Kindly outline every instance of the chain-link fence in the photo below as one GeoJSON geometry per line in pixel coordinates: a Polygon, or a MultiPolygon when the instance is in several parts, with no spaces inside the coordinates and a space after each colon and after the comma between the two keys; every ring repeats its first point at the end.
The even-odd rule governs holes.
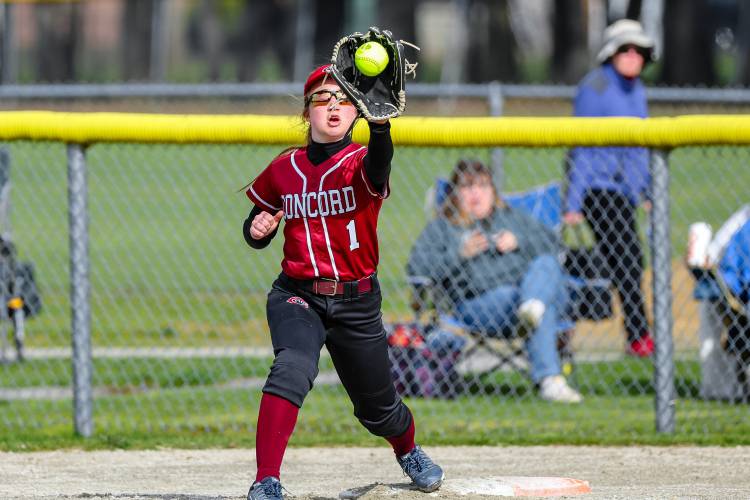
{"type": "MultiPolygon", "coordinates": [[[[707,282],[724,284],[720,265],[688,268],[684,262],[690,224],[703,220],[717,229],[746,202],[747,147],[682,147],[669,153],[669,173],[663,155],[653,154],[651,191],[654,217],[640,208],[633,212],[644,258],[641,288],[648,330],[656,341],[655,358],[626,355],[633,346],[624,326],[623,307],[614,274],[629,256],[613,242],[622,259],[608,266],[602,258],[586,267],[580,261],[597,252],[597,215],[573,229],[561,223],[570,151],[566,148],[462,148],[396,147],[391,180],[392,196],[384,203],[379,226],[384,320],[397,354],[406,352],[408,363],[395,370],[417,415],[421,433],[436,441],[466,434],[468,441],[534,436],[539,439],[586,441],[607,436],[630,442],[659,428],[697,441],[716,432],[745,432],[749,407],[741,395],[742,372],[736,370],[748,332],[739,310],[729,315],[722,299],[732,294],[702,294],[707,282]],[[584,398],[580,405],[544,401],[524,339],[534,338],[537,329],[513,307],[507,325],[472,325],[471,314],[457,306],[490,288],[468,282],[469,296],[454,297],[461,280],[418,281],[408,264],[416,239],[451,199],[450,173],[460,158],[473,158],[495,168],[494,183],[508,204],[526,217],[516,220],[517,255],[527,248],[542,248],[533,255],[553,254],[563,282],[561,304],[544,304],[560,311],[540,349],[555,356],[569,387],[584,398]],[[562,245],[524,248],[526,239],[546,231],[562,245]],[[668,242],[659,255],[650,252],[654,241],[668,242]],[[654,322],[654,304],[661,300],[661,319],[654,322]],[[424,334],[429,353],[413,337],[424,334]],[[729,350],[720,347],[730,334],[729,350]]],[[[17,361],[13,342],[15,309],[10,308],[4,326],[0,419],[10,432],[54,432],[71,427],[71,414],[76,414],[75,428],[84,434],[130,431],[253,431],[260,392],[273,356],[265,320],[265,297],[281,261],[280,237],[261,252],[246,247],[239,229],[250,207],[240,188],[255,176],[279,150],[277,146],[94,144],[86,149],[54,143],[10,142],[2,146],[10,165],[10,218],[4,238],[14,243],[16,262],[31,263],[42,306],[25,317],[24,362],[17,361]],[[91,288],[70,287],[71,280],[84,284],[88,275],[91,288]],[[90,330],[90,343],[71,332],[90,330]],[[91,354],[90,374],[85,362],[91,354]]],[[[319,377],[300,418],[300,433],[335,436],[341,441],[364,432],[349,415],[352,409],[328,356],[322,356],[319,377]]],[[[552,271],[543,270],[539,294],[553,290],[552,271]]],[[[483,227],[488,240],[502,232],[483,227]]],[[[529,271],[525,266],[513,278],[520,282],[529,271]]]]}

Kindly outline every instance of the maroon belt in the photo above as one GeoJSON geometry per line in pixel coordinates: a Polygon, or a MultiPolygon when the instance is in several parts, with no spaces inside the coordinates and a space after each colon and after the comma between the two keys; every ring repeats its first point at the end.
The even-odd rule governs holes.
{"type": "Polygon", "coordinates": [[[357,281],[344,282],[325,279],[311,280],[312,286],[311,291],[316,294],[329,296],[344,295],[347,288],[349,288],[349,295],[356,295],[368,292],[372,290],[372,275],[357,281]]]}

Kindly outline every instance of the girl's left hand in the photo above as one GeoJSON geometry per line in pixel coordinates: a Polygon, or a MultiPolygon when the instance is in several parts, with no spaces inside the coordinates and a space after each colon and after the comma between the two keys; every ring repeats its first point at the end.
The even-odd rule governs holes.
{"type": "Polygon", "coordinates": [[[495,235],[494,239],[497,250],[502,253],[508,253],[513,251],[518,248],[518,242],[516,236],[512,232],[508,231],[501,231],[495,235]]]}
{"type": "Polygon", "coordinates": [[[254,239],[259,240],[265,237],[276,229],[280,221],[284,214],[280,209],[274,216],[267,212],[262,212],[255,217],[250,227],[250,236],[254,239]]]}

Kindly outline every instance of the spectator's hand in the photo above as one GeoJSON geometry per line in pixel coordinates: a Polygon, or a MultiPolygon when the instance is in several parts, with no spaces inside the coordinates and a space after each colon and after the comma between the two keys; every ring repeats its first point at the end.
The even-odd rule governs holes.
{"type": "Polygon", "coordinates": [[[460,250],[460,254],[463,258],[468,259],[473,257],[489,249],[489,242],[486,237],[481,231],[475,230],[466,237],[460,250]]]}
{"type": "Polygon", "coordinates": [[[563,216],[563,222],[567,225],[578,225],[584,221],[584,215],[580,212],[566,212],[563,216]]]}
{"type": "Polygon", "coordinates": [[[501,231],[494,236],[495,245],[498,251],[502,253],[510,253],[518,248],[518,242],[516,236],[512,232],[508,231],[501,231]]]}
{"type": "Polygon", "coordinates": [[[651,200],[645,200],[641,205],[645,212],[650,213],[653,207],[651,200]]]}
{"type": "Polygon", "coordinates": [[[277,227],[283,215],[283,211],[279,210],[274,216],[266,212],[262,212],[254,218],[250,228],[250,236],[254,239],[259,240],[265,237],[274,231],[277,227]]]}

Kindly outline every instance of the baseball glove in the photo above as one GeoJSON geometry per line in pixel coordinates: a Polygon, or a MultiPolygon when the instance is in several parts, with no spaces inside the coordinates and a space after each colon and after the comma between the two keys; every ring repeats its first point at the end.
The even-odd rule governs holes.
{"type": "Polygon", "coordinates": [[[406,102],[405,77],[408,73],[415,77],[417,63],[409,63],[404,56],[404,44],[419,50],[419,48],[401,40],[394,40],[390,31],[372,27],[364,34],[356,32],[343,38],[335,45],[331,60],[331,74],[342,90],[368,121],[383,120],[399,116],[404,110],[406,102]],[[377,42],[384,47],[389,57],[388,65],[379,75],[369,77],[361,73],[355,65],[355,52],[363,44],[370,41],[377,42]]]}

